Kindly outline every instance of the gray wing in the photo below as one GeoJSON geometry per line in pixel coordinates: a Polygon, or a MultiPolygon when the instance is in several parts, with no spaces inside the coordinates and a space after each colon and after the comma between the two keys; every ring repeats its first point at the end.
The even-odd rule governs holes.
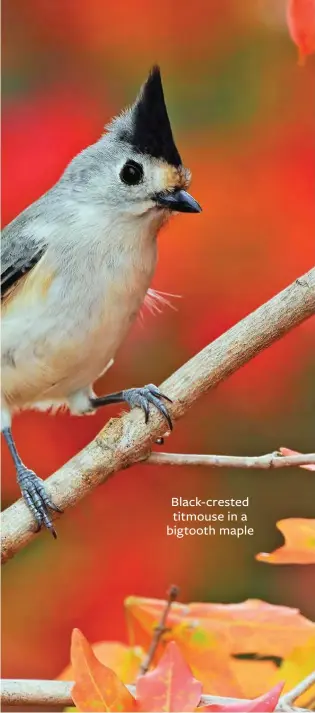
{"type": "Polygon", "coordinates": [[[1,300],[7,292],[15,283],[35,266],[46,251],[47,247],[47,243],[42,238],[35,236],[32,228],[37,217],[32,214],[29,208],[14,220],[2,231],[1,240],[1,300]]]}

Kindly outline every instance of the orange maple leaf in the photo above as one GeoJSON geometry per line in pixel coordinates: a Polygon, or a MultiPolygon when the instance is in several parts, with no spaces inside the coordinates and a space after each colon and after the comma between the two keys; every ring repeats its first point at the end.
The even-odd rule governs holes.
{"type": "Polygon", "coordinates": [[[71,649],[71,659],[74,675],[75,683],[71,693],[74,702],[79,711],[86,712],[131,711],[136,710],[136,704],[135,700],[128,690],[112,670],[103,665],[95,656],[89,643],[79,629],[74,629],[72,634],[71,649]]]}
{"type": "Polygon", "coordinates": [[[256,555],[256,560],[272,564],[315,564],[315,519],[293,518],[289,518],[277,522],[276,526],[284,536],[285,540],[285,544],[271,553],[260,553],[256,555]]]}
{"type": "Polygon", "coordinates": [[[193,677],[189,667],[182,656],[180,650],[174,642],[170,642],[166,648],[165,652],[156,668],[138,679],[136,686],[136,695],[138,710],[143,711],[157,712],[182,711],[183,713],[187,711],[193,711],[197,706],[201,696],[202,688],[202,684],[193,677]]]}
{"type": "Polygon", "coordinates": [[[244,713],[258,711],[266,713],[274,711],[278,702],[284,684],[282,682],[274,686],[271,690],[259,697],[252,700],[242,699],[237,703],[213,704],[203,707],[198,708],[197,711],[206,712],[222,712],[231,713],[235,712],[244,713]]]}
{"type": "MultiPolygon", "coordinates": [[[[237,697],[255,697],[281,679],[274,680],[276,669],[274,658],[285,659],[295,646],[305,646],[315,629],[315,624],[302,616],[298,610],[289,607],[274,605],[258,600],[248,600],[242,603],[232,604],[198,603],[184,604],[174,602],[166,624],[171,630],[163,635],[163,640],[159,647],[157,660],[162,653],[167,641],[171,639],[177,643],[194,676],[202,682],[206,693],[237,697]],[[238,655],[252,655],[251,660],[238,659],[238,655]]],[[[132,641],[142,642],[144,649],[148,647],[166,604],[164,600],[130,597],[125,602],[128,617],[129,633],[132,641]]]]}
{"type": "MultiPolygon", "coordinates": [[[[130,647],[120,642],[108,641],[101,641],[91,645],[93,652],[98,660],[104,665],[109,667],[118,677],[124,683],[131,683],[135,681],[141,664],[144,658],[145,653],[141,647],[130,647]]],[[[58,680],[70,681],[74,679],[73,666],[69,663],[58,676],[58,680]]]]}

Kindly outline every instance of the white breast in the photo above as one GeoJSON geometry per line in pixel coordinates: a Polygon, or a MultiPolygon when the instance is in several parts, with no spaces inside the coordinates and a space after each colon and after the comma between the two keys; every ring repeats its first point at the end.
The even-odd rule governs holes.
{"type": "Polygon", "coordinates": [[[90,222],[88,234],[78,244],[78,236],[68,236],[68,249],[63,256],[57,245],[34,270],[32,290],[23,290],[10,302],[2,320],[2,387],[8,402],[17,407],[34,402],[52,399],[64,400],[76,391],[94,382],[117,351],[140,308],[150,283],[156,263],[156,226],[148,221],[136,224],[120,226],[124,237],[114,229],[97,234],[101,226],[90,222]],[[42,279],[48,263],[54,272],[52,281],[46,295],[42,295],[42,279]]]}

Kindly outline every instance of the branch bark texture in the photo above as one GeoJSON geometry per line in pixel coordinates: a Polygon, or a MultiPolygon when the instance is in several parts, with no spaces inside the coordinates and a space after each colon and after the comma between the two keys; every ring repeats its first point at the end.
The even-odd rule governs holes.
{"type": "Polygon", "coordinates": [[[189,454],[153,452],[145,462],[151,465],[199,466],[204,466],[222,468],[222,467],[252,469],[272,469],[277,468],[315,465],[315,453],[295,455],[293,456],[282,456],[277,452],[261,456],[242,456],[189,454]]]}
{"type": "MultiPolygon", "coordinates": [[[[315,267],[206,347],[185,364],[161,385],[161,390],[174,400],[170,410],[173,420],[179,419],[198,398],[232,374],[258,354],[315,313],[315,267]]],[[[165,424],[161,416],[152,410],[149,423],[145,426],[143,415],[137,408],[119,418],[111,419],[90,444],[47,480],[47,491],[62,510],[74,505],[98,485],[119,470],[147,457],[151,451],[152,441],[164,434],[165,424]]],[[[21,499],[3,512],[1,532],[1,554],[3,562],[13,556],[35,536],[33,519],[21,499]]]]}
{"type": "MultiPolygon", "coordinates": [[[[7,706],[64,706],[73,706],[73,702],[71,692],[74,682],[51,680],[22,680],[5,679],[1,681],[1,704],[7,706]]],[[[202,695],[199,704],[201,706],[240,703],[240,699],[235,698],[207,695],[202,695]]],[[[292,706],[286,702],[286,696],[283,696],[279,701],[276,711],[294,711],[297,713],[307,709],[303,709],[292,706]]],[[[128,690],[134,697],[136,689],[135,685],[127,685],[128,690]]],[[[292,701],[292,697],[291,692],[287,694],[288,700],[292,701]]],[[[310,684],[308,683],[307,687],[302,690],[307,690],[310,684]]],[[[297,698],[294,691],[293,699],[297,698]]]]}

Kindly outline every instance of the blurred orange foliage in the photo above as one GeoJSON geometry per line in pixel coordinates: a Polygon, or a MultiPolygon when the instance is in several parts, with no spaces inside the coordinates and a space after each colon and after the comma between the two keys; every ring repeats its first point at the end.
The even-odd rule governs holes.
{"type": "Polygon", "coordinates": [[[287,12],[288,24],[291,36],[293,40],[297,45],[299,49],[299,58],[300,64],[303,64],[306,56],[315,52],[315,0],[289,0],[287,12]]]}
{"type": "MultiPolygon", "coordinates": [[[[156,660],[160,657],[167,641],[171,640],[176,643],[196,678],[202,682],[205,692],[223,696],[256,697],[276,682],[286,681],[286,688],[291,688],[291,680],[283,675],[282,665],[276,673],[274,660],[278,659],[285,662],[290,659],[297,645],[308,652],[309,666],[314,662],[309,645],[311,638],[315,638],[315,624],[302,616],[298,610],[280,606],[275,606],[263,601],[248,600],[239,604],[192,603],[187,605],[174,602],[166,622],[170,631],[164,635],[158,650],[156,660]]],[[[146,650],[166,604],[166,601],[134,597],[129,597],[125,603],[129,639],[133,646],[135,641],[146,650]]]]}
{"type": "MultiPolygon", "coordinates": [[[[99,137],[106,122],[132,100],[154,61],[161,65],[167,103],[178,147],[193,176],[192,192],[204,207],[198,225],[186,216],[176,217],[159,239],[159,263],[153,287],[183,296],[176,306],[134,328],[108,376],[97,386],[99,393],[154,381],[157,385],[191,355],[304,272],[314,263],[314,198],[315,178],[313,110],[314,66],[312,57],[302,73],[293,60],[284,4],[253,0],[197,0],[193,3],[145,0],[105,2],[101,0],[53,0],[3,0],[2,219],[6,224],[55,182],[72,156],[99,137]]],[[[5,567],[2,579],[2,676],[52,678],[68,663],[69,636],[74,627],[80,627],[91,640],[127,641],[121,603],[131,591],[149,597],[161,597],[170,581],[178,582],[185,600],[241,601],[249,596],[298,607],[310,617],[315,617],[313,568],[276,568],[264,567],[253,558],[260,549],[275,550],[282,542],[273,525],[284,517],[312,517],[315,487],[307,471],[291,469],[288,473],[217,473],[194,469],[155,468],[141,465],[117,475],[61,519],[56,544],[43,535],[5,567]],[[178,494],[186,498],[210,495],[214,497],[249,497],[256,536],[240,544],[229,538],[198,539],[177,540],[166,537],[166,525],[171,519],[170,499],[178,494]]],[[[197,404],[172,434],[171,450],[253,454],[272,452],[282,442],[289,442],[303,453],[313,441],[314,323],[312,319],[256,359],[197,404]]],[[[23,460],[44,479],[87,443],[116,410],[109,409],[89,418],[23,413],[14,420],[14,432],[23,460]]],[[[2,500],[5,507],[20,496],[6,447],[2,449],[2,500]]]]}

